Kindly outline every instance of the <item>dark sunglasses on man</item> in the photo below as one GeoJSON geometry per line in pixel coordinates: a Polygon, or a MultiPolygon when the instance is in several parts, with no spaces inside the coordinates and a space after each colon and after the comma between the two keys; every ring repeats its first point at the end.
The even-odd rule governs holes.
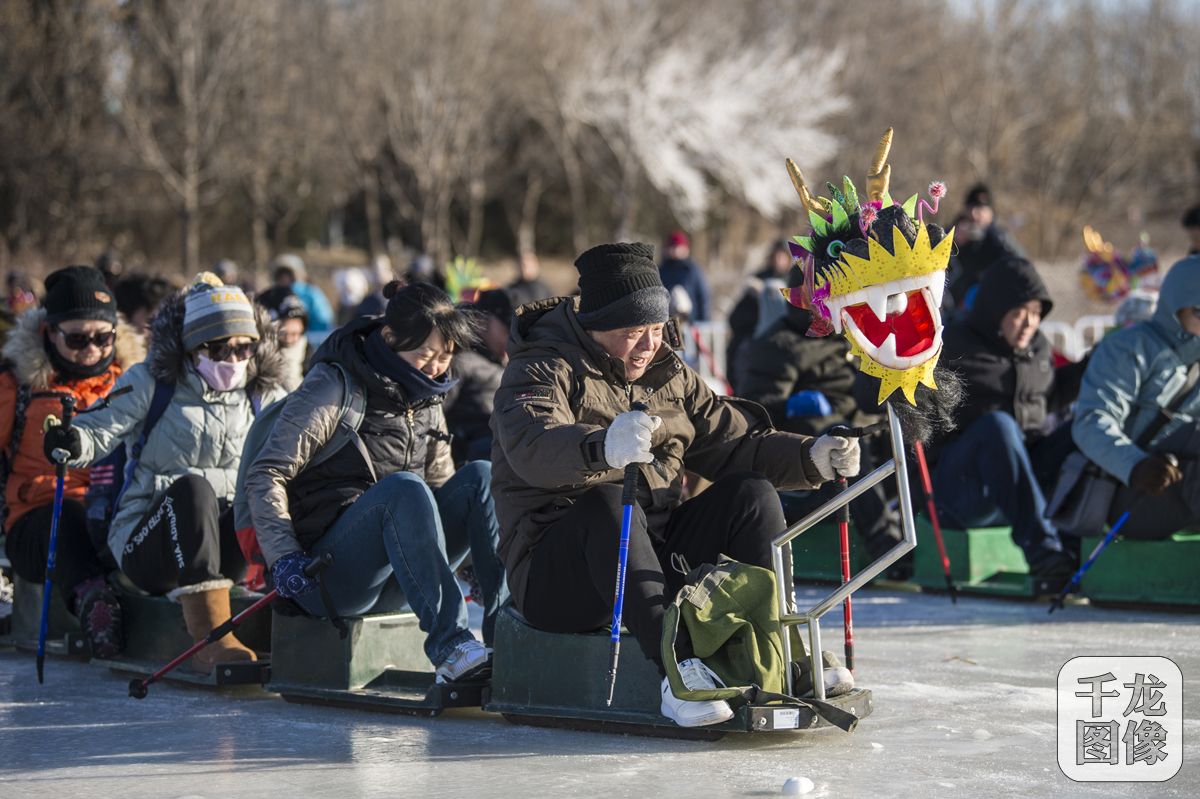
{"type": "Polygon", "coordinates": [[[86,349],[90,344],[100,349],[104,349],[115,343],[116,331],[112,330],[90,334],[77,332],[68,332],[56,327],[55,332],[61,336],[64,344],[68,349],[76,351],[86,349]]]}
{"type": "Polygon", "coordinates": [[[226,339],[225,341],[210,342],[204,346],[210,359],[214,361],[224,361],[235,360],[242,361],[247,360],[255,354],[257,347],[257,342],[246,342],[231,346],[226,339]]]}

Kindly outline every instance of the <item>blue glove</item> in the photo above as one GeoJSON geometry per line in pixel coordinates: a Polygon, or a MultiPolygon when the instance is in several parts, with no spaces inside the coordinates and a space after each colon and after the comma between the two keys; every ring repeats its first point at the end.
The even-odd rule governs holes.
{"type": "Polygon", "coordinates": [[[817,390],[805,390],[792,395],[788,400],[786,406],[786,418],[809,417],[822,417],[831,415],[833,411],[831,404],[825,395],[817,390]]]}
{"type": "Polygon", "coordinates": [[[304,572],[313,563],[313,559],[298,551],[282,556],[272,565],[271,570],[274,584],[280,596],[291,599],[297,598],[317,589],[317,583],[304,572]]]}

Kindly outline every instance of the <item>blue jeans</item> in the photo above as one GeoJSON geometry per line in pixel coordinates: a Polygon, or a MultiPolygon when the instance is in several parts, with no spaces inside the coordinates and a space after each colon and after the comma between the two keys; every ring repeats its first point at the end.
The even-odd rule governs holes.
{"type": "Polygon", "coordinates": [[[983,414],[942,451],[933,475],[933,484],[939,512],[947,524],[964,528],[1011,524],[1013,541],[1022,548],[1028,559],[1049,550],[1061,551],[1062,547],[1057,531],[1044,516],[1046,500],[1036,478],[1022,432],[1013,417],[1005,412],[996,411],[983,414]]]}
{"type": "MultiPolygon", "coordinates": [[[[432,664],[441,664],[457,645],[472,638],[465,603],[453,573],[469,551],[484,599],[483,639],[490,644],[498,610],[508,597],[503,567],[496,553],[499,531],[491,494],[491,464],[483,460],[466,464],[445,484],[434,491],[417,475],[401,471],[381,479],[353,503],[314,546],[311,554],[332,553],[334,562],[323,575],[337,613],[348,616],[394,612],[411,608],[418,618],[420,629],[427,634],[424,649],[432,664]]],[[[315,590],[298,599],[303,609],[314,615],[325,615],[319,595],[315,590]]]]}

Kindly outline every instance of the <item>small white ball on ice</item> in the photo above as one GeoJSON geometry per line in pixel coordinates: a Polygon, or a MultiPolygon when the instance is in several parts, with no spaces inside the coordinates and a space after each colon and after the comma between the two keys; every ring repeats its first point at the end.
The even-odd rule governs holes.
{"type": "Polygon", "coordinates": [[[791,777],[786,780],[781,791],[782,795],[787,796],[797,796],[807,794],[811,792],[815,789],[815,785],[811,779],[804,777],[791,777]]]}

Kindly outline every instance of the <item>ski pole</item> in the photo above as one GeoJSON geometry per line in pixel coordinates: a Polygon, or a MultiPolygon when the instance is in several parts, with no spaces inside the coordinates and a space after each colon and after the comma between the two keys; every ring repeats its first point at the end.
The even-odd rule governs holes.
{"type": "Polygon", "coordinates": [[[1101,553],[1114,539],[1128,518],[1131,511],[1126,510],[1118,519],[1098,545],[1094,548],[1087,560],[1075,573],[1064,586],[1058,596],[1053,599],[1047,614],[1051,614],[1056,610],[1064,607],[1065,598],[1079,583],[1086,572],[1092,565],[1101,553]]]}
{"type": "MultiPolygon", "coordinates": [[[[847,501],[838,508],[836,518],[838,525],[842,581],[843,585],[850,581],[849,525],[849,504],[847,501]]],[[[843,602],[844,632],[844,647],[847,669],[854,671],[854,654],[852,608],[851,596],[847,595],[843,602]]],[[[860,439],[873,435],[887,429],[886,423],[876,423],[865,427],[850,427],[846,425],[837,425],[829,429],[828,434],[840,437],[860,439]]],[[[838,476],[839,493],[847,491],[848,479],[844,476],[838,476]]]]}
{"type": "MultiPolygon", "coordinates": [[[[620,634],[628,554],[633,512],[636,502],[637,485],[639,472],[637,463],[628,463],[624,471],[622,498],[623,510],[621,535],[620,535],[614,599],[613,615],[610,633],[611,648],[610,657],[610,666],[607,677],[607,697],[606,706],[612,706],[620,649],[620,634]]],[[[649,408],[644,403],[634,402],[631,410],[645,411],[649,408]]]]}
{"type": "MultiPolygon", "coordinates": [[[[847,502],[838,509],[837,516],[839,534],[842,580],[844,585],[850,581],[849,524],[849,508],[847,502]]],[[[847,669],[854,671],[854,655],[852,609],[851,597],[847,595],[843,603],[844,625],[844,649],[847,669]]],[[[837,479],[840,492],[845,492],[849,482],[844,476],[837,479]]]]}
{"type": "MultiPolygon", "coordinates": [[[[66,462],[70,457],[70,452],[57,447],[52,453],[55,462],[56,482],[44,583],[36,662],[37,679],[40,685],[44,682],[45,649],[48,630],[48,623],[56,558],[57,535],[59,522],[61,516],[66,475],[66,462]]],[[[69,429],[75,410],[76,400],[72,395],[61,396],[62,416],[61,424],[64,430],[69,429]]],[[[51,422],[51,417],[47,417],[47,423],[51,422]]]]}
{"type": "MultiPolygon", "coordinates": [[[[134,698],[143,699],[148,695],[148,689],[150,685],[161,680],[165,675],[206,647],[234,631],[243,621],[275,600],[279,595],[277,589],[273,589],[250,606],[216,627],[204,638],[196,642],[161,668],[145,679],[134,678],[129,684],[129,695],[134,698]]],[[[304,570],[305,574],[310,577],[317,577],[332,561],[332,556],[327,552],[314,559],[304,570]]]]}
{"type": "Polygon", "coordinates": [[[931,478],[922,442],[916,439],[914,446],[916,457],[920,472],[923,489],[926,498],[927,510],[941,560],[948,592],[953,604],[957,604],[957,590],[952,578],[950,561],[946,550],[935,502],[931,478]]]}

